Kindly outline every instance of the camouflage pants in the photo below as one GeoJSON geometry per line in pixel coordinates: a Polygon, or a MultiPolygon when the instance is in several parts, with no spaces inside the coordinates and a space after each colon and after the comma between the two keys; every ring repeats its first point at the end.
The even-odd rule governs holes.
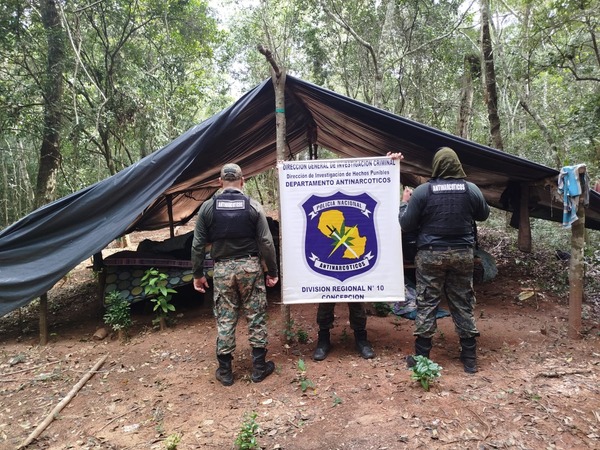
{"type": "Polygon", "coordinates": [[[236,339],[235,334],[240,312],[244,314],[247,322],[249,334],[249,342],[252,348],[263,348],[267,346],[267,328],[266,313],[267,307],[266,290],[262,267],[258,257],[249,257],[247,258],[215,262],[213,279],[214,289],[214,306],[213,310],[217,324],[217,333],[216,354],[231,354],[236,349],[236,339]]]}
{"type": "MultiPolygon", "coordinates": [[[[359,302],[348,302],[350,326],[352,330],[364,330],[366,327],[367,318],[364,304],[359,302]]],[[[329,329],[333,328],[334,318],[334,310],[337,303],[320,303],[318,307],[317,316],[317,323],[320,329],[329,329]]]]}
{"type": "Polygon", "coordinates": [[[473,286],[473,249],[455,249],[439,251],[425,250],[419,250],[416,257],[417,301],[417,313],[415,323],[415,335],[431,339],[437,330],[436,311],[444,295],[447,300],[449,309],[459,338],[467,338],[479,336],[473,313],[475,302],[473,286]]]}

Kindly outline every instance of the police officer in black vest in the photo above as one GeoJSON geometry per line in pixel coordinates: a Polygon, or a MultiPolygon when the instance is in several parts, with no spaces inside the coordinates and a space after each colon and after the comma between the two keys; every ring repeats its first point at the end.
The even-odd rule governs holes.
{"type": "Polygon", "coordinates": [[[192,260],[195,289],[202,294],[210,286],[203,271],[206,243],[212,243],[211,255],[214,260],[213,282],[214,286],[214,312],[217,324],[217,335],[216,352],[219,366],[215,377],[225,386],[233,385],[232,355],[236,347],[235,332],[240,313],[244,314],[247,320],[249,333],[249,342],[252,348],[253,371],[251,378],[253,382],[261,382],[275,370],[274,362],[265,360],[267,352],[267,311],[266,286],[273,287],[278,283],[278,270],[275,247],[262,206],[242,192],[244,181],[241,169],[237,164],[227,164],[222,167],[220,180],[223,190],[221,194],[203,203],[199,210],[192,247],[192,260]],[[266,281],[261,259],[267,267],[266,281]]]}
{"type": "MultiPolygon", "coordinates": [[[[441,299],[445,295],[461,346],[460,358],[467,373],[477,372],[476,353],[476,339],[479,335],[473,312],[475,301],[473,286],[473,259],[475,241],[474,222],[488,219],[490,210],[479,188],[474,184],[465,180],[466,176],[456,152],[447,147],[440,147],[434,155],[432,166],[432,178],[415,189],[404,212],[399,215],[402,232],[417,232],[416,278],[417,290],[417,314],[415,322],[415,354],[429,357],[432,346],[432,338],[437,329],[436,312],[441,299]]],[[[414,357],[409,355],[406,362],[410,368],[415,365],[414,357]]]]}

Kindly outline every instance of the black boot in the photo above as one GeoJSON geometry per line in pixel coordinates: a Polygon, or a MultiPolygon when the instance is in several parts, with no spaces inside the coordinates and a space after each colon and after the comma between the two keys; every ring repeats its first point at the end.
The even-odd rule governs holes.
{"type": "Polygon", "coordinates": [[[313,359],[316,361],[320,361],[324,360],[331,349],[330,334],[330,329],[320,329],[318,333],[318,339],[317,346],[313,354],[313,359]]]}
{"type": "Polygon", "coordinates": [[[375,354],[370,343],[367,339],[367,334],[366,330],[356,330],[354,331],[356,346],[357,350],[361,356],[366,359],[370,359],[375,357],[375,354]]]}
{"type": "Polygon", "coordinates": [[[423,356],[429,358],[431,348],[432,348],[432,338],[426,338],[421,336],[417,336],[415,340],[415,355],[411,355],[407,356],[406,360],[408,368],[412,368],[416,365],[416,361],[413,356],[423,356]]]}
{"type": "Polygon", "coordinates": [[[476,340],[474,336],[470,338],[461,338],[460,343],[461,347],[460,358],[464,366],[464,371],[468,373],[475,373],[479,370],[477,368],[476,351],[476,340]]]}
{"type": "Polygon", "coordinates": [[[217,358],[219,363],[219,367],[216,371],[216,379],[221,382],[225,386],[230,386],[233,384],[232,361],[232,354],[223,354],[221,355],[217,354],[217,358]]]}
{"type": "Polygon", "coordinates": [[[275,364],[271,361],[265,361],[267,350],[266,348],[252,348],[252,360],[253,364],[252,381],[256,383],[263,381],[266,377],[273,373],[275,368],[275,364]]]}

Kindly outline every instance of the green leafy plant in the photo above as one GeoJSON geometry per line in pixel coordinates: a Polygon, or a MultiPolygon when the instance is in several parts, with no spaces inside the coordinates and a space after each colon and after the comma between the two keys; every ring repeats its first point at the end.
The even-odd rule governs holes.
{"type": "Polygon", "coordinates": [[[151,300],[154,304],[153,310],[157,315],[157,319],[160,325],[160,329],[163,330],[166,328],[166,319],[169,313],[175,311],[175,306],[170,302],[173,294],[177,292],[176,290],[167,287],[167,281],[168,275],[155,268],[151,268],[146,271],[141,281],[141,285],[144,289],[145,295],[151,298],[151,300]]]}
{"type": "Polygon", "coordinates": [[[303,393],[304,393],[310,388],[314,390],[314,384],[311,380],[307,378],[306,373],[306,367],[305,363],[303,359],[299,359],[297,364],[298,372],[297,380],[298,380],[300,387],[303,393]]]}
{"type": "Polygon", "coordinates": [[[244,419],[239,432],[235,441],[236,449],[243,450],[259,449],[257,438],[259,430],[259,426],[256,421],[257,413],[255,412],[245,414],[244,419]]]}
{"type": "Polygon", "coordinates": [[[179,433],[175,433],[170,435],[164,441],[166,450],[177,450],[178,444],[179,444],[181,440],[181,436],[179,433]]]}
{"type": "Polygon", "coordinates": [[[302,329],[299,329],[296,333],[297,338],[299,343],[300,343],[304,344],[308,342],[308,332],[302,329]]]}
{"type": "Polygon", "coordinates": [[[435,379],[441,376],[442,367],[425,356],[419,355],[413,356],[416,363],[412,368],[411,379],[419,381],[422,387],[427,391],[429,391],[430,385],[435,379]]]}
{"type": "Polygon", "coordinates": [[[391,307],[389,303],[381,302],[375,302],[374,304],[373,302],[373,307],[377,316],[384,317],[388,316],[389,315],[391,311],[391,307]]]}
{"type": "Polygon", "coordinates": [[[122,341],[125,337],[127,329],[132,325],[131,312],[131,306],[128,300],[123,297],[120,292],[113,290],[108,293],[105,298],[106,310],[102,320],[120,335],[119,337],[122,341]]]}
{"type": "Polygon", "coordinates": [[[286,327],[283,331],[286,341],[287,342],[292,342],[295,336],[295,332],[293,330],[294,324],[294,320],[292,319],[286,323],[286,327]]]}
{"type": "Polygon", "coordinates": [[[343,403],[342,399],[334,392],[332,397],[333,399],[333,405],[334,407],[343,403]]]}
{"type": "Polygon", "coordinates": [[[350,339],[350,337],[346,328],[344,327],[341,334],[340,338],[341,342],[345,343],[346,342],[350,339]]]}
{"type": "Polygon", "coordinates": [[[284,332],[285,337],[287,342],[292,342],[295,340],[300,343],[307,343],[309,335],[307,331],[300,329],[294,330],[295,323],[293,319],[288,322],[284,332]]]}

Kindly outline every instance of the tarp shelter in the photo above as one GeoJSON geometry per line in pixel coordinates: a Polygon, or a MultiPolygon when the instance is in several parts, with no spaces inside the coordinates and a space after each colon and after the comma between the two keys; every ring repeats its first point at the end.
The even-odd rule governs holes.
{"type": "MultiPolygon", "coordinates": [[[[40,208],[0,232],[0,317],[51,290],[54,284],[82,261],[101,251],[116,238],[137,230],[152,230],[185,223],[193,217],[200,205],[218,189],[219,170],[224,163],[235,162],[241,165],[247,178],[274,167],[276,163],[275,96],[271,79],[267,79],[228,108],[189,130],[171,143],[111,177],[40,208]]],[[[415,186],[429,178],[432,155],[439,146],[451,146],[460,157],[469,180],[479,185],[490,205],[508,211],[519,211],[520,188],[527,187],[530,216],[560,222],[562,218],[562,203],[555,193],[559,171],[452,135],[365,104],[293,77],[287,75],[285,90],[285,112],[287,124],[286,159],[292,159],[311,144],[334,151],[341,157],[383,156],[389,151],[401,151],[405,156],[400,177],[403,184],[415,186]]],[[[590,229],[600,230],[600,194],[592,191],[585,226],[590,229]]]]}

